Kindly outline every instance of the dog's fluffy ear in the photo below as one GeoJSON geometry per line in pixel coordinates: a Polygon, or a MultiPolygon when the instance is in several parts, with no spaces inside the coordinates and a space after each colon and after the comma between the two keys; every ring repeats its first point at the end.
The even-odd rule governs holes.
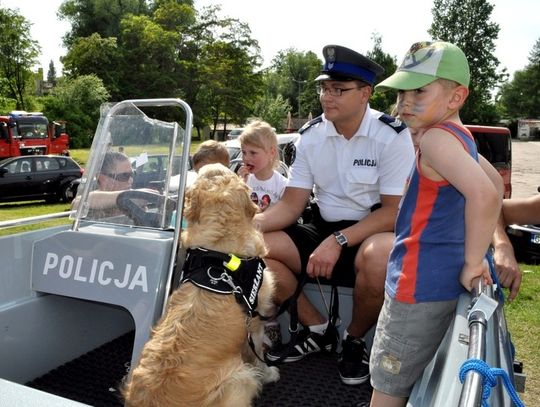
{"type": "Polygon", "coordinates": [[[184,217],[188,223],[193,223],[197,222],[200,216],[200,205],[199,201],[200,189],[193,188],[193,185],[186,190],[184,204],[184,217]]]}

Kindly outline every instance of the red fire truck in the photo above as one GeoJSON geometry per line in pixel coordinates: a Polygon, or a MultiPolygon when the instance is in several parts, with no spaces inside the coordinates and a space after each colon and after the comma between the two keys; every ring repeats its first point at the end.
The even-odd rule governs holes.
{"type": "Polygon", "coordinates": [[[37,112],[30,113],[23,111],[14,111],[5,116],[0,116],[0,159],[15,156],[37,154],[67,154],[69,146],[69,138],[65,131],[65,125],[57,122],[49,123],[48,119],[41,113],[37,112]]]}

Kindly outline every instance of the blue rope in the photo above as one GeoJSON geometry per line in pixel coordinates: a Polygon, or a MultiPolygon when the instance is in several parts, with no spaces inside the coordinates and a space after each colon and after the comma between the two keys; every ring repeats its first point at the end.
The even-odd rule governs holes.
{"type": "Polygon", "coordinates": [[[485,257],[488,262],[491,276],[494,282],[497,286],[499,292],[501,296],[502,302],[504,305],[505,299],[504,292],[501,285],[497,275],[494,262],[493,253],[492,251],[488,251],[485,257]]]}
{"type": "Polygon", "coordinates": [[[497,383],[497,377],[501,377],[504,385],[514,404],[518,407],[526,407],[519,397],[506,371],[500,368],[490,368],[488,364],[484,361],[479,359],[468,359],[462,365],[459,374],[459,378],[462,384],[468,371],[474,370],[482,376],[482,385],[483,389],[482,394],[482,407],[489,407],[487,400],[489,399],[491,390],[497,383]]]}

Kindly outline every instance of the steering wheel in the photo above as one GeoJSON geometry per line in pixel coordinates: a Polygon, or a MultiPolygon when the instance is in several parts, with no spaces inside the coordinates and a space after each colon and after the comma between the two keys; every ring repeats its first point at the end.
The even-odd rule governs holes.
{"type": "Polygon", "coordinates": [[[159,228],[161,226],[162,213],[149,212],[149,208],[162,208],[165,200],[165,208],[166,214],[165,219],[171,219],[172,213],[176,208],[176,202],[172,199],[158,193],[140,190],[126,190],[119,194],[116,201],[118,208],[127,216],[132,219],[135,225],[159,228]]]}

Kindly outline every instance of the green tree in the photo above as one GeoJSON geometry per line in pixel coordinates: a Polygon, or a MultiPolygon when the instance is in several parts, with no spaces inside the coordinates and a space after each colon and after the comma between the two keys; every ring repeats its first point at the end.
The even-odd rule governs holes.
{"type": "Polygon", "coordinates": [[[529,63],[523,70],[519,70],[514,73],[513,80],[503,85],[501,89],[499,103],[503,108],[506,118],[513,120],[521,118],[540,118],[540,37],[533,47],[529,56],[529,63]]]}
{"type": "Polygon", "coordinates": [[[467,102],[461,112],[461,118],[466,123],[493,124],[497,122],[496,111],[494,107],[491,95],[493,90],[500,85],[507,76],[506,71],[498,72],[499,61],[494,54],[495,48],[495,41],[500,30],[499,25],[490,21],[494,6],[486,0],[434,0],[432,12],[434,18],[428,33],[435,39],[453,43],[460,47],[468,58],[471,73],[470,92],[467,102]]]}
{"type": "Polygon", "coordinates": [[[206,72],[204,76],[206,83],[205,87],[206,99],[209,103],[214,130],[214,132],[219,121],[223,121],[225,126],[228,122],[243,123],[253,112],[253,107],[261,90],[261,74],[254,72],[254,56],[249,54],[248,50],[236,46],[231,42],[217,41],[204,48],[203,61],[205,62],[206,72]]]}
{"type": "Polygon", "coordinates": [[[40,50],[38,43],[30,37],[30,23],[22,16],[17,12],[10,9],[0,9],[0,56],[0,76],[6,79],[5,87],[7,91],[6,97],[16,100],[16,108],[26,110],[26,104],[25,99],[27,95],[27,88],[31,82],[33,75],[31,69],[36,63],[40,50]]]}
{"type": "Polygon", "coordinates": [[[56,75],[56,69],[53,60],[50,60],[49,66],[47,74],[47,82],[54,86],[56,85],[57,78],[56,75]]]}
{"type": "Polygon", "coordinates": [[[94,75],[83,75],[75,78],[64,77],[59,79],[57,86],[52,90],[51,94],[45,97],[43,101],[43,113],[48,117],[55,120],[63,120],[67,122],[68,133],[70,136],[70,146],[73,148],[85,148],[90,146],[92,141],[97,122],[99,121],[101,104],[108,100],[109,94],[100,79],[94,75]]]}
{"type": "Polygon", "coordinates": [[[122,74],[119,80],[121,90],[120,95],[122,99],[140,98],[177,97],[179,85],[175,80],[174,74],[176,66],[176,48],[179,41],[179,33],[175,30],[168,30],[157,23],[150,17],[141,15],[131,15],[124,18],[121,24],[122,30],[121,34],[122,62],[120,70],[122,74]]]}
{"type": "Polygon", "coordinates": [[[71,25],[71,30],[64,37],[64,43],[68,49],[72,46],[77,39],[90,36],[97,32],[102,38],[114,37],[118,37],[120,32],[120,21],[128,14],[149,14],[146,0],[65,0],[61,5],[58,12],[58,17],[62,20],[67,20],[71,25]]]}
{"type": "MultiPolygon", "coordinates": [[[[376,62],[384,68],[384,72],[381,76],[377,78],[377,82],[380,82],[394,73],[397,67],[396,58],[387,53],[384,52],[382,48],[382,39],[381,35],[377,33],[372,33],[373,49],[367,52],[366,56],[376,62]]],[[[393,90],[388,90],[384,92],[375,92],[370,101],[370,107],[380,111],[385,111],[390,114],[392,109],[395,104],[397,96],[397,91],[393,90]]]]}
{"type": "MultiPolygon", "coordinates": [[[[242,121],[251,114],[256,97],[261,93],[260,75],[256,72],[261,60],[257,42],[253,40],[248,26],[235,19],[218,17],[219,6],[211,6],[198,13],[194,10],[192,1],[162,0],[151,3],[149,13],[125,14],[119,19],[117,37],[104,37],[105,29],[82,38],[74,35],[82,31],[73,30],[68,55],[62,60],[68,75],[72,77],[82,74],[94,73],[101,78],[114,99],[161,97],[182,97],[191,107],[194,112],[194,125],[199,132],[206,123],[231,120],[242,121]]],[[[84,19],[73,13],[81,27],[91,13],[86,13],[84,19]]],[[[64,3],[71,3],[83,6],[83,2],[71,0],[64,3]]],[[[93,0],[88,2],[95,5],[99,1],[93,0]]]]}
{"type": "Polygon", "coordinates": [[[220,6],[210,6],[197,13],[196,23],[186,28],[182,33],[177,51],[178,55],[177,79],[179,86],[179,93],[194,111],[194,124],[200,135],[200,128],[207,123],[211,123],[214,133],[218,123],[243,123],[248,117],[253,115],[253,107],[257,99],[262,93],[262,74],[257,71],[261,61],[260,51],[257,41],[253,40],[248,25],[234,18],[223,18],[219,16],[220,6]]]}
{"type": "Polygon", "coordinates": [[[273,97],[267,92],[263,97],[259,98],[255,104],[254,111],[254,116],[260,118],[268,123],[275,128],[278,133],[281,133],[285,130],[284,125],[284,119],[290,111],[291,107],[287,101],[280,95],[273,97]]]}
{"type": "Polygon", "coordinates": [[[107,38],[103,38],[98,32],[86,37],[75,39],[72,45],[65,56],[60,58],[64,66],[64,75],[73,78],[83,75],[96,75],[101,79],[114,100],[118,100],[120,93],[120,83],[121,73],[119,69],[122,59],[122,55],[117,43],[117,39],[113,37],[107,38]]]}
{"type": "Polygon", "coordinates": [[[268,73],[269,77],[268,80],[274,83],[275,91],[275,96],[282,95],[289,103],[292,107],[293,115],[300,117],[307,117],[309,113],[316,115],[321,114],[321,109],[314,80],[321,72],[322,63],[315,53],[310,51],[306,52],[300,52],[294,48],[290,48],[285,50],[279,51],[272,61],[270,69],[268,73]]]}

